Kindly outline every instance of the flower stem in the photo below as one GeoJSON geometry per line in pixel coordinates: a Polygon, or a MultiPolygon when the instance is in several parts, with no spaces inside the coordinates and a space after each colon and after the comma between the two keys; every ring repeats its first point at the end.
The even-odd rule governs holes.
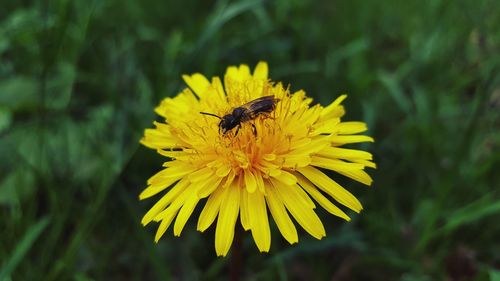
{"type": "Polygon", "coordinates": [[[239,281],[241,276],[242,255],[242,229],[240,225],[238,225],[235,230],[235,235],[234,240],[232,246],[232,251],[231,255],[229,272],[230,276],[229,280],[234,281],[239,281]]]}

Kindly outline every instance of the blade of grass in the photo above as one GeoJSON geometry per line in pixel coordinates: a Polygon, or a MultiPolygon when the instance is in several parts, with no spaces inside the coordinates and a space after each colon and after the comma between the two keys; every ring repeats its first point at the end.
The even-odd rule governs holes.
{"type": "Polygon", "coordinates": [[[205,28],[202,33],[198,41],[196,42],[193,54],[199,53],[197,52],[202,49],[209,39],[213,37],[226,23],[237,16],[246,12],[250,10],[263,2],[260,0],[255,0],[253,1],[242,1],[234,3],[228,5],[224,2],[219,2],[215,10],[213,15],[209,18],[205,28]]]}
{"type": "Polygon", "coordinates": [[[500,213],[500,201],[498,201],[498,195],[496,192],[492,192],[473,202],[461,208],[454,210],[453,213],[446,215],[448,219],[444,225],[434,231],[430,232],[421,239],[416,247],[417,251],[425,248],[432,240],[454,231],[458,228],[465,225],[476,222],[488,216],[500,213]]]}
{"type": "Polygon", "coordinates": [[[500,202],[494,191],[494,193],[489,194],[474,202],[454,211],[449,217],[450,218],[445,224],[442,228],[438,229],[437,234],[445,234],[455,230],[456,229],[461,226],[478,221],[484,218],[484,217],[500,213],[500,202]]]}
{"type": "Polygon", "coordinates": [[[388,92],[392,97],[395,101],[401,110],[405,113],[410,113],[411,108],[411,104],[409,100],[405,95],[398,79],[396,76],[385,71],[381,71],[378,75],[379,81],[387,88],[388,92]]]}
{"type": "Polygon", "coordinates": [[[119,189],[119,196],[120,200],[124,203],[127,212],[131,219],[137,227],[135,229],[135,238],[141,241],[144,246],[144,251],[148,252],[147,256],[159,280],[171,280],[172,276],[171,271],[169,267],[160,256],[159,251],[155,244],[152,243],[151,237],[148,237],[145,230],[140,227],[140,222],[139,218],[141,217],[140,213],[135,207],[131,199],[135,197],[127,193],[127,191],[123,189],[119,189]]]}
{"type": "Polygon", "coordinates": [[[494,269],[490,269],[489,272],[489,280],[492,281],[500,281],[500,271],[494,269]]]}
{"type": "Polygon", "coordinates": [[[38,221],[35,225],[31,226],[16,247],[10,258],[2,267],[0,271],[0,280],[4,280],[8,278],[16,268],[22,260],[28,251],[47,226],[49,224],[50,220],[47,216],[38,221]]]}

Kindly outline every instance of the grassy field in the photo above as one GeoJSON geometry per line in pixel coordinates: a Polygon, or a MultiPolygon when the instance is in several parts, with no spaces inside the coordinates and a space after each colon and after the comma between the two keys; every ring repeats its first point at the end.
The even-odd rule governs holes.
{"type": "Polygon", "coordinates": [[[247,62],[252,68],[260,59],[269,62],[271,78],[305,91],[323,106],[339,95],[348,92],[346,120],[364,120],[377,142],[359,147],[374,153],[378,168],[369,172],[375,180],[370,189],[347,180],[344,184],[363,202],[364,211],[347,224],[319,210],[328,234],[321,242],[301,231],[299,244],[289,247],[273,224],[271,253],[259,254],[248,232],[244,237],[242,280],[500,280],[500,2],[492,0],[378,1],[215,1],[63,1],[2,1],[0,12],[0,250],[0,280],[229,280],[230,258],[216,258],[214,248],[214,227],[202,234],[196,231],[196,219],[191,218],[180,238],[173,236],[170,229],[158,245],[153,242],[156,226],[141,227],[140,219],[153,202],[137,200],[149,177],[159,169],[163,158],[137,142],[156,117],[152,109],[162,98],[177,94],[184,86],[181,74],[200,72],[210,77],[223,74],[227,66],[247,62]]]}

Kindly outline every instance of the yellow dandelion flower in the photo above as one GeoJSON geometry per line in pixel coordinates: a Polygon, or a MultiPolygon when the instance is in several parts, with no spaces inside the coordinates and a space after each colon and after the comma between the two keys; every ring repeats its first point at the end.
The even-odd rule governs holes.
{"type": "Polygon", "coordinates": [[[155,110],[157,114],[165,118],[165,122],[154,122],[155,129],[146,129],[141,143],[167,158],[163,169],[148,180],[148,186],[139,196],[141,200],[151,197],[167,189],[165,193],[143,217],[141,224],[145,225],[153,221],[160,223],[154,241],[158,241],[172,223],[174,235],[179,236],[197,204],[204,201],[204,206],[198,219],[197,229],[202,232],[211,226],[216,219],[215,248],[217,255],[225,256],[231,247],[238,217],[244,229],[251,232],[256,245],[261,252],[268,252],[271,244],[271,235],[268,212],[274,220],[283,237],[291,244],[298,242],[298,234],[291,216],[307,232],[318,240],[326,235],[324,226],[315,211],[316,203],[332,214],[349,221],[347,214],[335,205],[334,201],[356,212],[362,211],[362,205],[355,196],[325,174],[324,170],[331,170],[369,186],[373,179],[364,171],[365,167],[375,168],[371,153],[340,147],[345,144],[374,141],[371,137],[357,134],[367,130],[366,124],[361,122],[342,122],[341,118],[345,112],[341,102],[347,97],[343,95],[327,106],[311,105],[312,99],[307,97],[304,91],[291,92],[288,88],[268,80],[268,65],[264,62],[259,62],[252,74],[248,65],[232,66],[227,69],[223,83],[219,77],[215,77],[210,81],[201,74],[184,75],[183,79],[189,87],[173,98],[165,98],[155,110]],[[241,126],[227,126],[220,131],[220,118],[199,113],[204,112],[219,116],[231,114],[234,109],[256,99],[271,96],[274,106],[259,114],[237,120],[241,126]]]}

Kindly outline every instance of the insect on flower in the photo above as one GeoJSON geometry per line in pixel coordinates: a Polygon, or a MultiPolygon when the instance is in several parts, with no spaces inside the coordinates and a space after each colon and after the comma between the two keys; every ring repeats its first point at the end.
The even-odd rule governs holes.
{"type": "MultiPolygon", "coordinates": [[[[219,135],[221,132],[221,130],[224,135],[228,132],[237,127],[236,131],[235,136],[237,135],[241,127],[241,123],[250,121],[255,119],[260,116],[264,116],[270,113],[275,109],[276,105],[280,100],[274,97],[274,95],[269,95],[258,98],[251,101],[238,107],[234,108],[232,112],[221,117],[215,114],[204,112],[199,112],[202,114],[212,116],[220,119],[219,125],[219,135]]],[[[255,125],[252,124],[254,135],[256,135],[256,130],[255,125]]]]}

